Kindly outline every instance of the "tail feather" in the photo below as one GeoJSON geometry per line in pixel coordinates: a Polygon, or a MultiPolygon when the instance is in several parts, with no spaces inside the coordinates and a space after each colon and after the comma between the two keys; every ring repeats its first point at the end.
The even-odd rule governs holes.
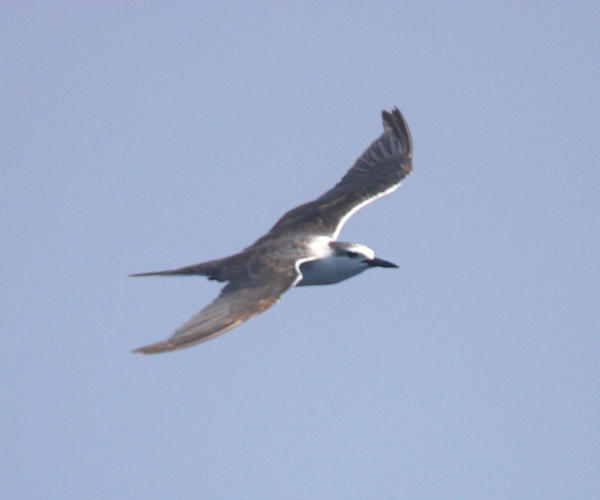
{"type": "Polygon", "coordinates": [[[128,277],[136,277],[159,276],[164,276],[185,275],[202,274],[195,271],[194,268],[197,266],[188,266],[186,267],[177,269],[169,270],[158,271],[138,273],[129,274],[128,277]]]}
{"type": "Polygon", "coordinates": [[[215,260],[170,270],[147,272],[130,274],[129,277],[165,276],[177,276],[196,275],[207,276],[210,280],[225,281],[226,277],[223,275],[221,263],[222,263],[224,259],[215,260]]]}

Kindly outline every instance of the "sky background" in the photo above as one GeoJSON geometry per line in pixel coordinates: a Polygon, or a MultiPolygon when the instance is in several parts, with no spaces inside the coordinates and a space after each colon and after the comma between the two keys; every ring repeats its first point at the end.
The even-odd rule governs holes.
{"type": "Polygon", "coordinates": [[[597,149],[600,142],[600,8],[597,2],[409,2],[252,2],[4,2],[0,5],[1,97],[1,214],[0,494],[6,499],[309,499],[532,499],[600,499],[600,172],[597,149]],[[235,253],[266,232],[283,212],[328,190],[381,131],[380,110],[398,105],[407,118],[414,140],[414,170],[397,192],[360,211],[345,226],[340,239],[365,243],[401,269],[375,269],[339,285],[290,290],[274,308],[213,341],[182,351],[151,357],[130,354],[131,349],[164,338],[218,294],[219,286],[202,278],[127,279],[128,273],[176,267],[235,253]]]}

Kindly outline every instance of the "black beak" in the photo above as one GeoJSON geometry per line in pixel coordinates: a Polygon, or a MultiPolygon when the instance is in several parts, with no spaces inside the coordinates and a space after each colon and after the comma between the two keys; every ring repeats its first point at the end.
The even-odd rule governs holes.
{"type": "Polygon", "coordinates": [[[366,261],[369,266],[374,267],[396,268],[400,267],[399,266],[391,262],[376,257],[372,259],[367,261],[366,261]]]}

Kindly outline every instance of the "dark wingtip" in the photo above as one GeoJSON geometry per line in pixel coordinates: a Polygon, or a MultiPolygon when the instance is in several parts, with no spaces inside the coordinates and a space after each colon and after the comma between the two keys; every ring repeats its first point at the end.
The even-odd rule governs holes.
{"type": "Polygon", "coordinates": [[[175,345],[166,340],[162,341],[156,343],[141,347],[131,351],[132,353],[145,354],[155,354],[169,351],[174,350],[179,347],[175,345]]]}
{"type": "Polygon", "coordinates": [[[406,121],[404,117],[397,107],[394,107],[391,111],[383,110],[382,115],[383,124],[385,131],[393,133],[396,138],[401,142],[403,151],[410,159],[412,156],[412,149],[413,151],[411,134],[406,121]]]}

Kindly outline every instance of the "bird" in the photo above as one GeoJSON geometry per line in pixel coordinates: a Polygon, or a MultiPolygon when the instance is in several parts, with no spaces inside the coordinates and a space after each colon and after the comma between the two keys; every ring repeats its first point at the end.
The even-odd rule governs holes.
{"type": "Polygon", "coordinates": [[[214,281],[227,283],[216,299],[180,326],[166,339],[135,349],[133,353],[154,354],[186,348],[221,335],[274,305],[284,292],[295,286],[326,285],[340,282],[375,267],[398,268],[396,264],[377,257],[372,249],[360,243],[338,241],[338,236],[345,222],[358,210],[375,200],[396,190],[404,179],[412,170],[412,141],[407,122],[396,106],[389,111],[382,110],[383,133],[364,152],[336,185],[317,198],[294,208],[285,213],[265,235],[239,253],[225,257],[175,269],[131,274],[130,277],[199,275],[214,281]]]}

